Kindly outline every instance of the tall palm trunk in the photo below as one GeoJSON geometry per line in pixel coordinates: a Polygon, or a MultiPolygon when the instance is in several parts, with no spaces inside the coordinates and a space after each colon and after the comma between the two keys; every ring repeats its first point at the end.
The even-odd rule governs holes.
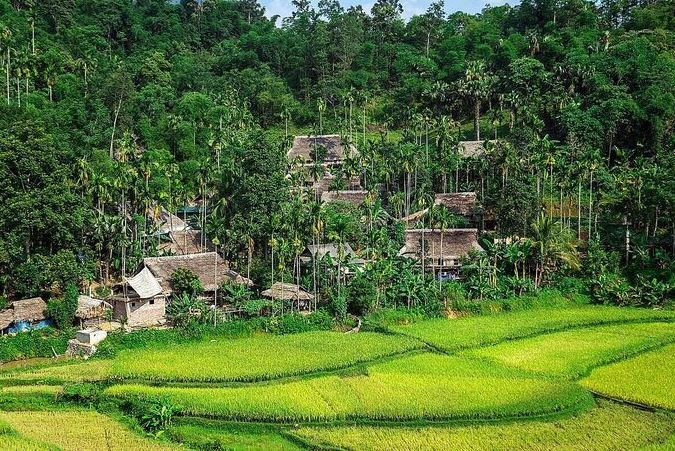
{"type": "Polygon", "coordinates": [[[480,108],[481,104],[480,100],[476,100],[474,104],[474,128],[476,139],[476,141],[480,141],[480,108]]]}

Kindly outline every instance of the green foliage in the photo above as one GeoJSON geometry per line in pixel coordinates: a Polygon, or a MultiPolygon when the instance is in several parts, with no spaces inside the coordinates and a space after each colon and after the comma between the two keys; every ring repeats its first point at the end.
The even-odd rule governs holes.
{"type": "Polygon", "coordinates": [[[76,383],[72,384],[65,384],[60,395],[63,400],[92,405],[99,399],[101,388],[97,385],[90,383],[76,383]]]}
{"type": "Polygon", "coordinates": [[[48,328],[22,333],[12,336],[0,336],[0,362],[4,362],[35,357],[52,357],[54,353],[60,354],[64,353],[67,347],[67,343],[72,334],[71,330],[58,331],[48,328]]]}
{"type": "Polygon", "coordinates": [[[181,408],[164,400],[160,400],[155,402],[145,404],[143,414],[139,420],[141,426],[147,431],[154,433],[165,430],[171,426],[174,416],[181,408]]]}
{"type": "Polygon", "coordinates": [[[174,326],[181,328],[189,328],[201,324],[205,324],[208,320],[209,306],[202,300],[185,293],[173,296],[171,302],[167,307],[167,316],[174,326]]]}
{"type": "Polygon", "coordinates": [[[70,283],[66,288],[65,292],[61,298],[53,298],[48,301],[47,308],[47,314],[54,322],[59,329],[66,330],[72,328],[75,315],[78,305],[78,291],[76,286],[70,283]]]}
{"type": "Polygon", "coordinates": [[[655,279],[647,280],[639,276],[635,284],[630,284],[627,279],[616,273],[603,273],[590,281],[590,291],[593,302],[602,304],[626,306],[663,307],[668,300],[672,299],[674,289],[670,284],[663,283],[655,279]]]}
{"type": "Polygon", "coordinates": [[[265,319],[262,323],[262,329],[270,333],[281,334],[289,334],[314,331],[327,330],[333,328],[333,319],[327,311],[323,310],[319,310],[306,315],[294,313],[277,316],[273,316],[265,319]]]}
{"type": "Polygon", "coordinates": [[[184,295],[191,297],[195,297],[203,293],[204,290],[201,282],[198,276],[188,268],[178,268],[171,274],[171,285],[174,293],[179,296],[184,295]]]}

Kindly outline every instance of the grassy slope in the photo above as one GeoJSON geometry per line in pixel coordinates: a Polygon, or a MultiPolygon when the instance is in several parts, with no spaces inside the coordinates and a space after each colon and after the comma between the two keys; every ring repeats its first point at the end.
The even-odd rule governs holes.
{"type": "Polygon", "coordinates": [[[111,396],[135,399],[151,396],[166,398],[183,408],[183,413],[242,420],[277,421],[326,421],[351,418],[396,420],[492,418],[541,414],[588,405],[591,401],[587,393],[575,384],[525,378],[496,366],[464,359],[437,355],[427,355],[402,358],[369,368],[368,375],[358,374],[343,377],[329,376],[286,383],[227,388],[187,388],[153,387],[138,385],[120,385],[107,388],[106,393],[111,396]],[[425,375],[423,368],[436,367],[439,372],[425,375]],[[413,378],[410,368],[418,368],[413,378]]]}
{"type": "Polygon", "coordinates": [[[166,347],[126,351],[119,354],[113,364],[113,374],[118,377],[157,380],[188,381],[253,381],[274,379],[287,376],[345,368],[359,363],[406,352],[423,346],[419,341],[402,336],[365,333],[347,335],[334,332],[312,332],[300,334],[276,336],[265,335],[235,340],[223,340],[166,347]]]}
{"type": "Polygon", "coordinates": [[[595,369],[587,378],[582,381],[583,385],[595,391],[609,396],[623,399],[634,402],[675,410],[675,378],[672,373],[675,368],[675,345],[670,345],[663,348],[623,361],[607,366],[595,369]]]}
{"type": "Polygon", "coordinates": [[[23,436],[46,443],[65,450],[103,449],[112,449],[122,451],[132,451],[140,449],[152,451],[175,449],[176,447],[170,444],[153,441],[140,436],[108,417],[93,411],[70,411],[48,412],[0,412],[0,419],[6,422],[23,436]]]}
{"type": "Polygon", "coordinates": [[[477,316],[454,319],[438,319],[420,322],[405,326],[391,327],[395,331],[418,338],[437,347],[449,352],[499,343],[508,339],[519,338],[577,327],[642,321],[675,320],[675,312],[613,307],[586,306],[558,309],[537,309],[497,315],[477,316]]]}
{"type": "Polygon", "coordinates": [[[663,442],[675,429],[675,423],[672,415],[642,411],[608,402],[600,402],[598,407],[577,416],[553,421],[525,421],[513,423],[450,427],[437,426],[412,428],[364,426],[326,427],[303,427],[293,432],[302,438],[321,445],[358,450],[396,450],[419,449],[442,450],[458,449],[491,450],[596,450],[633,449],[663,442]]]}
{"type": "Polygon", "coordinates": [[[578,329],[538,336],[526,339],[507,342],[493,346],[469,351],[470,355],[489,358],[508,366],[543,374],[571,378],[576,378],[588,373],[591,369],[600,365],[623,359],[643,351],[675,341],[675,323],[645,323],[602,326],[583,329],[578,329]]]}
{"type": "Polygon", "coordinates": [[[19,434],[4,421],[0,418],[0,449],[10,451],[54,451],[58,449],[57,447],[36,440],[30,439],[19,434]]]}
{"type": "Polygon", "coordinates": [[[285,437],[276,429],[258,425],[229,424],[225,425],[198,419],[183,419],[170,428],[169,434],[173,440],[188,444],[198,449],[220,449],[225,449],[234,451],[253,450],[282,451],[294,451],[303,449],[285,437]]]}

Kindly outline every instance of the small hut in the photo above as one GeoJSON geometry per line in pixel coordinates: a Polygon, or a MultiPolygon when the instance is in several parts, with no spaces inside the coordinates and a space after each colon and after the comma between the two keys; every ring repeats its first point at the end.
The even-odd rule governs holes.
{"type": "MultiPolygon", "coordinates": [[[[316,259],[316,261],[321,261],[328,256],[330,257],[334,264],[337,264],[338,258],[340,254],[339,244],[331,243],[326,244],[314,245],[308,245],[300,256],[300,261],[306,264],[311,262],[316,259]]],[[[343,258],[348,266],[357,267],[361,267],[365,265],[365,260],[359,257],[352,248],[349,243],[345,243],[342,250],[343,258]]],[[[350,268],[346,267],[344,269],[347,274],[351,273],[350,268]]]]}
{"type": "Polygon", "coordinates": [[[263,297],[275,300],[290,301],[296,301],[299,309],[305,309],[309,308],[310,302],[315,297],[301,288],[297,285],[287,283],[275,282],[271,288],[266,290],[261,293],[263,297]]]}
{"type": "Polygon", "coordinates": [[[112,310],[112,305],[100,299],[98,299],[85,295],[80,295],[78,298],[78,305],[75,316],[75,319],[79,321],[80,327],[84,329],[99,324],[108,320],[107,316],[112,310]]]}
{"type": "Polygon", "coordinates": [[[165,254],[174,255],[182,255],[197,254],[203,252],[210,252],[215,250],[213,243],[204,237],[201,231],[188,229],[184,230],[170,232],[166,237],[167,241],[162,242],[159,246],[159,250],[165,254]]]}
{"type": "Polygon", "coordinates": [[[351,190],[349,191],[332,191],[324,192],[321,196],[321,200],[323,203],[344,202],[349,203],[353,205],[360,206],[364,204],[370,192],[363,190],[351,190]]]}
{"type": "Polygon", "coordinates": [[[333,165],[341,163],[347,156],[354,156],[358,155],[358,151],[353,144],[345,142],[340,135],[319,135],[315,136],[295,136],[292,147],[287,153],[287,157],[290,162],[299,158],[305,163],[313,163],[317,154],[324,154],[320,162],[325,165],[333,165]]]}
{"type": "Polygon", "coordinates": [[[46,318],[45,312],[47,308],[47,303],[40,297],[25,299],[11,302],[6,309],[0,311],[0,331],[8,330],[10,332],[14,332],[33,329],[42,327],[46,318]]]}

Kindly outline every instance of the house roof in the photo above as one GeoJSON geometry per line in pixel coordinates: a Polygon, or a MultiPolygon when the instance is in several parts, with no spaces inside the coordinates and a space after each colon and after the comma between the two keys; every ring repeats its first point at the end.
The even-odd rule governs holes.
{"type": "Polygon", "coordinates": [[[314,296],[296,285],[292,284],[278,282],[273,284],[271,288],[264,291],[260,294],[264,297],[282,300],[310,300],[314,299],[314,296]]]}
{"type": "MultiPolygon", "coordinates": [[[[443,206],[455,214],[469,218],[473,216],[477,196],[475,192],[462,192],[458,193],[435,194],[434,206],[443,206]]],[[[413,213],[403,218],[402,221],[410,224],[419,220],[429,212],[429,208],[413,213]]]]}
{"type": "Polygon", "coordinates": [[[0,329],[4,329],[12,324],[12,323],[22,321],[35,322],[44,320],[46,317],[45,313],[47,306],[46,302],[40,297],[35,297],[11,302],[7,308],[0,312],[0,329]]]}
{"type": "Polygon", "coordinates": [[[362,205],[365,201],[370,192],[363,190],[351,190],[349,191],[330,191],[324,192],[321,196],[321,201],[325,203],[338,202],[345,202],[350,203],[356,205],[362,205]]]}
{"type": "Polygon", "coordinates": [[[155,257],[145,258],[143,262],[145,269],[149,270],[153,277],[160,286],[163,293],[170,294],[173,290],[171,283],[171,278],[174,271],[180,268],[192,271],[199,279],[205,291],[214,291],[221,285],[226,282],[232,282],[238,284],[252,285],[252,281],[231,270],[221,256],[215,252],[201,253],[173,256],[155,257]]]}
{"type": "Polygon", "coordinates": [[[482,157],[485,153],[485,149],[484,145],[485,141],[460,141],[459,146],[459,152],[461,157],[466,158],[482,157]]]}
{"type": "Polygon", "coordinates": [[[399,256],[418,259],[423,255],[427,258],[460,258],[466,256],[470,251],[475,250],[480,251],[482,249],[477,240],[478,229],[447,229],[443,230],[433,229],[413,229],[406,230],[405,243],[404,247],[399,252],[399,256]],[[424,239],[424,250],[422,247],[422,239],[424,239]]]}
{"type": "Polygon", "coordinates": [[[205,251],[213,251],[215,248],[213,244],[210,240],[206,239],[206,245],[202,247],[202,232],[198,230],[182,230],[168,233],[169,241],[164,242],[159,245],[159,250],[166,254],[179,255],[196,254],[205,251]]]}
{"type": "Polygon", "coordinates": [[[162,208],[160,212],[159,216],[155,221],[159,228],[159,232],[163,234],[168,234],[166,233],[185,231],[190,229],[190,226],[178,216],[173,214],[162,208]]]}
{"type": "Polygon", "coordinates": [[[344,143],[340,135],[319,135],[315,136],[295,136],[292,148],[288,151],[287,156],[288,160],[293,160],[299,157],[306,162],[314,162],[313,150],[322,147],[326,149],[326,154],[323,163],[337,163],[342,161],[348,154],[353,156],[359,153],[357,149],[351,144],[344,143]]]}
{"type": "Polygon", "coordinates": [[[126,279],[126,281],[137,294],[143,299],[151,298],[163,292],[163,289],[156,277],[146,266],[138,273],[132,277],[126,279]]]}

